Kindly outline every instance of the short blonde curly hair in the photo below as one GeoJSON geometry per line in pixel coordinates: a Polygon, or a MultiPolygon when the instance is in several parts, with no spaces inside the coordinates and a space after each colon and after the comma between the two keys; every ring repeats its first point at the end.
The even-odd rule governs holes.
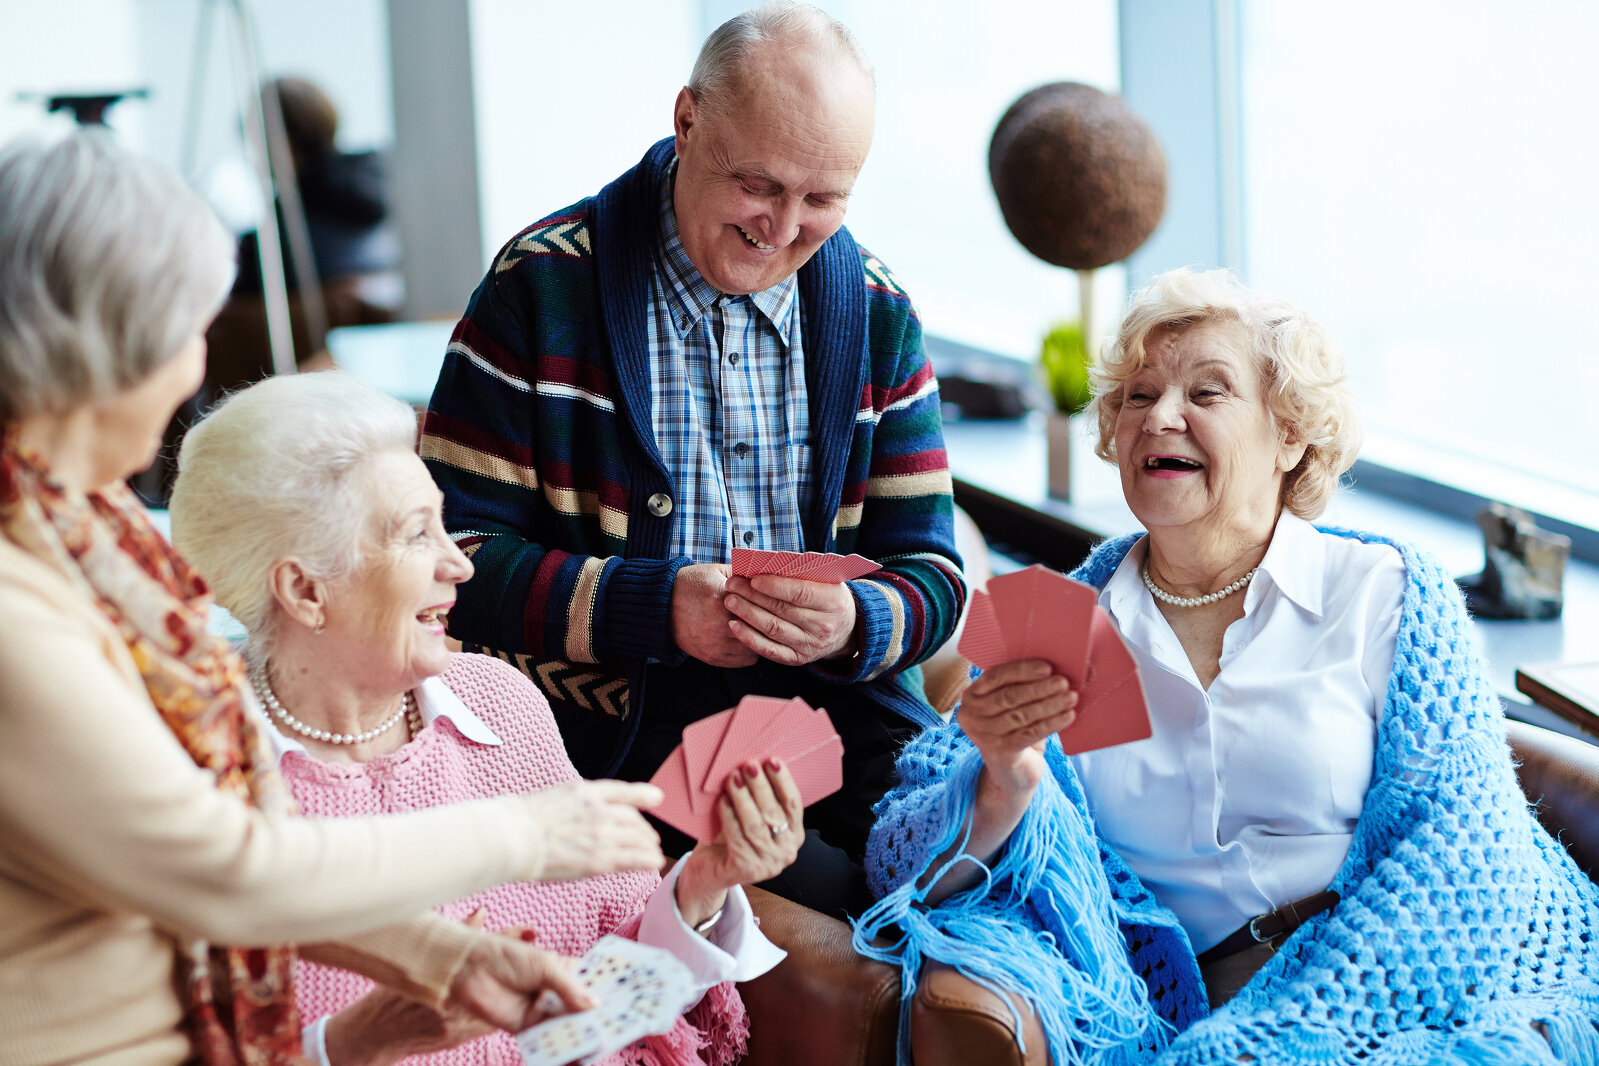
{"type": "Polygon", "coordinates": [[[1323,326],[1287,302],[1252,291],[1227,270],[1198,272],[1183,267],[1160,275],[1130,300],[1129,309],[1116,334],[1091,372],[1099,432],[1096,454],[1110,463],[1116,461],[1114,434],[1127,380],[1146,365],[1145,342],[1155,331],[1180,331],[1200,323],[1235,321],[1247,332],[1260,374],[1267,403],[1280,435],[1307,443],[1303,458],[1284,478],[1281,503],[1296,516],[1309,520],[1321,515],[1358,454],[1362,435],[1342,356],[1323,326]]]}

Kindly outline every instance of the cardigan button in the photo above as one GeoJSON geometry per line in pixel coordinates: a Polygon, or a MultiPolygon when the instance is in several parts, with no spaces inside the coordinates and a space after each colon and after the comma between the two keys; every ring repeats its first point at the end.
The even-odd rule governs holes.
{"type": "Polygon", "coordinates": [[[666,493],[655,493],[648,498],[647,506],[651,514],[657,517],[666,517],[673,511],[673,501],[666,493]]]}

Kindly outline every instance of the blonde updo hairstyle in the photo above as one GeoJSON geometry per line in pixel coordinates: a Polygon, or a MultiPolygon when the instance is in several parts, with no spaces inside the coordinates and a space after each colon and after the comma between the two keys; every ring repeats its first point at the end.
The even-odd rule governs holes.
{"type": "Polygon", "coordinates": [[[369,533],[372,501],[380,490],[366,475],[372,458],[394,451],[414,452],[417,430],[416,415],[407,405],[343,373],[328,371],[274,377],[229,396],[184,437],[170,507],[174,543],[210,584],[217,600],[249,631],[248,657],[258,663],[269,657],[279,618],[271,586],[273,569],[280,560],[293,556],[313,579],[337,583],[358,569],[369,533]]]}
{"type": "Polygon", "coordinates": [[[1311,520],[1321,515],[1359,452],[1361,432],[1342,357],[1324,327],[1285,301],[1249,290],[1228,270],[1197,272],[1182,267],[1157,276],[1130,300],[1129,309],[1116,334],[1091,372],[1099,432],[1096,455],[1115,463],[1115,425],[1125,398],[1125,382],[1146,365],[1145,344],[1158,331],[1180,331],[1207,322],[1236,322],[1248,334],[1268,407],[1282,439],[1292,438],[1307,443],[1303,458],[1284,478],[1281,504],[1298,517],[1311,520]]]}

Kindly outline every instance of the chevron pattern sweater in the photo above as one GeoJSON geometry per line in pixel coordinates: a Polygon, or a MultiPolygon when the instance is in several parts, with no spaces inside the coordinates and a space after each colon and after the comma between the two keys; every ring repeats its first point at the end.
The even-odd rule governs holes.
{"type": "MultiPolygon", "coordinates": [[[[1050,771],[984,884],[927,909],[917,886],[932,859],[955,843],[968,817],[981,759],[957,724],[923,734],[900,759],[901,786],[882,800],[868,855],[868,872],[880,900],[855,930],[857,949],[902,963],[908,1003],[921,958],[946,960],[990,987],[1012,990],[1036,1003],[1055,1063],[1272,1064],[1387,1066],[1456,1063],[1509,1065],[1599,1063],[1599,890],[1536,821],[1516,780],[1497,699],[1478,655],[1457,587],[1435,560],[1396,542],[1409,572],[1394,660],[1378,731],[1373,776],[1346,860],[1329,886],[1342,896],[1337,906],[1305,922],[1227,1006],[1209,1017],[1197,963],[1183,929],[1097,837],[1079,781],[1057,743],[1047,749],[1050,771]],[[889,951],[872,946],[872,938],[896,924],[904,932],[889,951]]],[[[1136,538],[1103,544],[1072,576],[1102,588],[1136,538]]],[[[1382,537],[1327,530],[1385,544],[1382,537]]]]}
{"type": "MultiPolygon", "coordinates": [[[[694,560],[669,555],[674,485],[655,445],[651,424],[646,326],[651,262],[658,236],[658,189],[674,154],[670,138],[653,146],[638,165],[594,196],[537,222],[504,246],[454,333],[424,424],[421,454],[446,495],[445,524],[473,559],[478,575],[464,586],[450,620],[453,635],[522,667],[551,699],[580,770],[592,775],[615,769],[636,726],[635,705],[645,663],[681,664],[685,657],[670,638],[669,601],[676,570],[694,560]],[[573,736],[572,730],[614,734],[614,743],[573,736]],[[585,764],[583,752],[610,752],[585,764]]],[[[799,273],[813,450],[814,503],[803,519],[805,549],[862,553],[884,568],[851,584],[862,625],[862,653],[843,671],[809,667],[810,676],[851,685],[881,707],[923,726],[937,721],[919,690],[898,677],[946,641],[966,597],[953,540],[951,485],[942,439],[937,389],[911,301],[890,272],[841,228],[799,273]]]]}

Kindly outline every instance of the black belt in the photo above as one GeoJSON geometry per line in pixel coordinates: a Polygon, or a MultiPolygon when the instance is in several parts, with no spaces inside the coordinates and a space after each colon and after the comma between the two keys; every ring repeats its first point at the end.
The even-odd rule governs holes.
{"type": "Polygon", "coordinates": [[[1221,941],[1198,956],[1198,962],[1204,966],[1260,944],[1270,944],[1275,948],[1284,939],[1312,917],[1330,909],[1338,903],[1340,898],[1338,892],[1328,890],[1286,904],[1272,911],[1255,917],[1221,941]]]}

